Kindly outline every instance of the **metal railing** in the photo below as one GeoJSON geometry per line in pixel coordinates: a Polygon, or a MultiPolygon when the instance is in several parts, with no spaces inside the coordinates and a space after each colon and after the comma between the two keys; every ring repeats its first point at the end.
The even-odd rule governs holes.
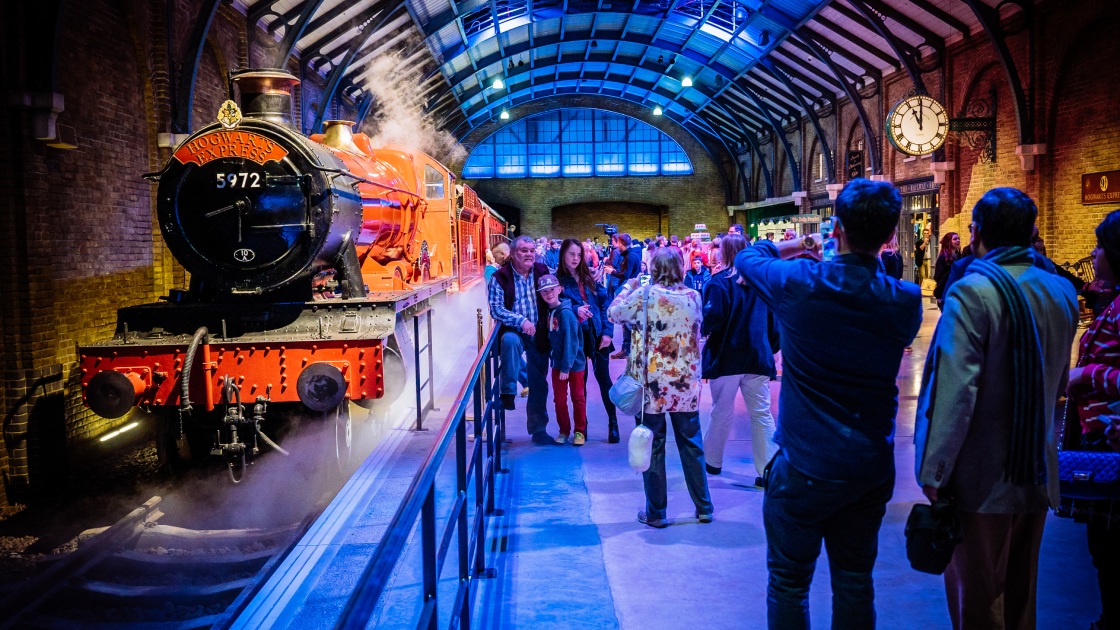
{"type": "Polygon", "coordinates": [[[424,431],[423,421],[429,412],[435,410],[434,401],[434,369],[432,319],[432,310],[429,308],[421,313],[417,313],[413,318],[414,335],[416,414],[416,420],[415,431],[424,431]],[[428,356],[427,367],[427,380],[421,381],[421,354],[426,351],[428,356]],[[420,320],[423,315],[426,319],[427,336],[425,345],[421,345],[420,329],[420,320]],[[426,387],[428,391],[428,402],[422,402],[422,391],[426,387]]]}
{"type": "Polygon", "coordinates": [[[471,609],[478,579],[495,577],[495,570],[486,566],[486,537],[488,516],[502,516],[503,511],[495,509],[495,473],[503,472],[501,447],[505,438],[505,416],[497,385],[500,357],[497,326],[482,346],[433,446],[416,474],[375,553],[365,569],[335,626],[335,630],[359,630],[367,626],[403,554],[417,519],[422,520],[419,531],[422,561],[422,605],[417,629],[434,630],[439,620],[437,586],[451,545],[457,533],[458,588],[452,601],[449,628],[470,627],[471,609]],[[436,480],[445,455],[453,443],[455,448],[456,493],[443,532],[436,536],[436,480]],[[475,438],[472,457],[468,460],[465,416],[469,405],[473,408],[475,438]],[[474,500],[474,521],[468,524],[468,503],[474,500]],[[468,489],[473,480],[473,498],[468,489]]]}

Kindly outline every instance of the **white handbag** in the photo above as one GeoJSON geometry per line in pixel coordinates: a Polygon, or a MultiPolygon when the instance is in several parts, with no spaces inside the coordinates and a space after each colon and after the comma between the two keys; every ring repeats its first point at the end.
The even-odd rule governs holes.
{"type": "MultiPolygon", "coordinates": [[[[636,415],[640,416],[639,423],[632,432],[628,441],[628,453],[629,465],[637,472],[645,472],[650,466],[652,453],[653,431],[642,423],[644,419],[644,400],[646,389],[645,384],[640,384],[627,373],[616,382],[616,386],[626,378],[631,382],[626,385],[628,389],[636,386],[637,390],[636,394],[638,409],[632,412],[624,410],[616,401],[617,406],[629,415],[636,415]]],[[[641,349],[642,355],[647,360],[642,368],[644,375],[648,376],[648,308],[650,287],[647,288],[643,304],[643,336],[641,349]]],[[[613,402],[615,398],[615,390],[613,386],[610,393],[613,402]]]]}

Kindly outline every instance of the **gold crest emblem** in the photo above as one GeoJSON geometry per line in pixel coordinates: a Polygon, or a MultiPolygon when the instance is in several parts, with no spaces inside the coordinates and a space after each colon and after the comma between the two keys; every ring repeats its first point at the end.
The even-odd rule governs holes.
{"type": "Polygon", "coordinates": [[[237,126],[242,121],[242,114],[237,104],[231,100],[227,100],[221,106],[218,112],[217,119],[220,124],[227,129],[231,129],[237,126]]]}
{"type": "Polygon", "coordinates": [[[1109,184],[1107,176],[1101,176],[1100,183],[1100,188],[1102,192],[1106,192],[1108,188],[1108,184],[1109,184]]]}

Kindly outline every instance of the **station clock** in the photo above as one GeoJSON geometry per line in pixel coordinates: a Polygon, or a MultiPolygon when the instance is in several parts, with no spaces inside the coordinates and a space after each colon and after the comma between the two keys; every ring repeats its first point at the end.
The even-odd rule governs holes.
{"type": "Polygon", "coordinates": [[[915,95],[902,100],[890,112],[886,121],[886,134],[891,144],[899,151],[912,156],[928,154],[938,149],[944,144],[949,128],[949,119],[945,107],[935,99],[926,95],[915,95]]]}

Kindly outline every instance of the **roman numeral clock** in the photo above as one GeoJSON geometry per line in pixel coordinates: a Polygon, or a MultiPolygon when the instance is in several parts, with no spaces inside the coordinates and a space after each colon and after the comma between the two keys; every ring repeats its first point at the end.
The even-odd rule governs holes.
{"type": "Polygon", "coordinates": [[[944,106],[934,98],[926,95],[915,95],[906,98],[898,103],[890,112],[886,120],[887,136],[891,144],[899,151],[908,155],[915,156],[928,154],[940,148],[945,142],[949,128],[950,119],[944,106]]]}

